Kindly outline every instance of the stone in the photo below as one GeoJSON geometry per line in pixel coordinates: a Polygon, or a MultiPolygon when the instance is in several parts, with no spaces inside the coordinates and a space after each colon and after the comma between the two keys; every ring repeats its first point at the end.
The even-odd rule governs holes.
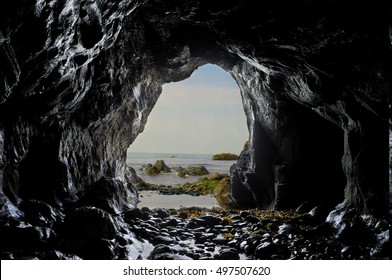
{"type": "Polygon", "coordinates": [[[27,214],[25,214],[26,221],[36,226],[41,226],[50,228],[63,222],[64,214],[60,211],[54,208],[48,204],[44,202],[35,200],[24,200],[20,205],[20,209],[27,214]]]}
{"type": "Polygon", "coordinates": [[[183,255],[176,254],[171,248],[166,245],[160,244],[155,247],[148,257],[148,259],[155,260],[192,260],[191,258],[183,255]]]}
{"type": "Polygon", "coordinates": [[[214,190],[214,194],[217,201],[220,207],[227,209],[233,208],[236,206],[235,205],[231,199],[230,194],[231,188],[230,179],[228,178],[222,178],[214,190]]]}
{"type": "Polygon", "coordinates": [[[100,179],[85,189],[81,197],[77,203],[78,206],[93,206],[99,208],[108,212],[112,214],[119,214],[129,209],[134,205],[130,204],[130,201],[137,199],[136,196],[135,190],[129,191],[122,181],[113,178],[101,177],[100,179]]]}
{"type": "Polygon", "coordinates": [[[151,176],[155,176],[159,174],[160,172],[160,171],[157,167],[150,164],[146,164],[148,165],[143,166],[142,170],[148,175],[151,176]]]}
{"type": "Polygon", "coordinates": [[[228,249],[224,249],[220,250],[219,255],[218,253],[217,259],[222,260],[239,260],[240,258],[238,251],[234,249],[230,248],[228,249]]]}
{"type": "Polygon", "coordinates": [[[157,236],[155,236],[152,240],[153,244],[172,244],[174,241],[174,239],[167,236],[159,235],[157,236]]]}
{"type": "Polygon", "coordinates": [[[291,253],[288,249],[288,248],[283,245],[279,245],[271,242],[262,242],[256,247],[255,252],[255,258],[258,259],[288,259],[291,253]]]}
{"type": "Polygon", "coordinates": [[[115,247],[111,240],[115,239],[118,233],[118,229],[116,224],[109,213],[96,207],[87,206],[76,209],[68,215],[67,215],[65,220],[66,234],[65,243],[68,250],[86,259],[113,259],[115,256],[115,247]]]}
{"type": "Polygon", "coordinates": [[[127,211],[123,214],[124,216],[125,221],[131,224],[132,223],[137,219],[147,220],[149,216],[147,213],[142,211],[142,210],[138,208],[135,208],[127,211]]]}
{"type": "Polygon", "coordinates": [[[209,173],[205,166],[201,165],[202,166],[198,166],[194,165],[196,166],[188,166],[186,169],[186,173],[192,176],[201,176],[209,174],[209,173]]]}
{"type": "Polygon", "coordinates": [[[331,209],[327,207],[323,206],[317,206],[313,208],[307,214],[313,219],[315,223],[321,223],[325,222],[328,216],[331,211],[331,209]]]}
{"type": "Polygon", "coordinates": [[[230,153],[222,153],[220,154],[214,154],[212,158],[212,160],[232,160],[230,161],[237,160],[239,158],[238,155],[237,155],[230,153]]]}
{"type": "Polygon", "coordinates": [[[171,169],[166,165],[164,160],[157,160],[154,165],[155,168],[161,172],[167,173],[171,172],[171,169]]]}
{"type": "Polygon", "coordinates": [[[218,217],[207,215],[206,216],[202,216],[195,218],[194,217],[191,221],[196,223],[199,226],[207,226],[212,227],[214,226],[222,223],[222,219],[218,217]]]}

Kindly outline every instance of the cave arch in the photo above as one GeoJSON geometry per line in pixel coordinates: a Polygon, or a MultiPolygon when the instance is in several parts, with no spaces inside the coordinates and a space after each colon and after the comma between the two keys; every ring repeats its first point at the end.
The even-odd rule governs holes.
{"type": "Polygon", "coordinates": [[[135,140],[128,149],[132,152],[151,153],[190,154],[214,154],[228,152],[236,154],[240,153],[244,144],[249,139],[249,134],[241,97],[238,86],[231,75],[218,66],[211,64],[205,64],[196,69],[189,78],[176,83],[164,84],[162,92],[148,119],[145,129],[135,140]]]}
{"type": "MultiPolygon", "coordinates": [[[[382,5],[371,8],[351,0],[343,8],[339,1],[277,1],[266,3],[262,10],[256,9],[252,1],[227,1],[219,7],[211,1],[169,1],[152,0],[141,3],[137,1],[94,1],[88,5],[75,3],[73,9],[63,3],[53,6],[48,2],[21,10],[15,4],[5,10],[0,22],[8,31],[1,34],[1,57],[4,67],[1,73],[0,124],[0,181],[5,192],[15,194],[15,200],[24,193],[33,199],[36,193],[22,190],[27,187],[46,191],[48,187],[27,186],[18,178],[30,167],[20,163],[39,163],[34,143],[44,135],[56,135],[47,146],[56,148],[49,157],[58,159],[66,191],[72,193],[82,190],[103,176],[122,179],[124,175],[126,150],[141,130],[161,91],[162,84],[185,79],[200,65],[213,62],[232,74],[241,88],[253,143],[232,172],[232,198],[243,207],[256,206],[262,208],[289,207],[305,199],[321,204],[330,194],[334,204],[344,187],[344,203],[355,208],[376,213],[384,213],[388,207],[388,94],[390,90],[390,48],[388,17],[382,5]],[[324,147],[319,170],[314,164],[314,149],[320,150],[319,144],[324,147]],[[31,38],[31,34],[41,34],[28,47],[23,44],[25,38],[31,38]],[[315,181],[320,180],[324,192],[318,194],[315,181]],[[343,171],[345,176],[328,176],[329,168],[331,173],[343,171]],[[376,19],[363,25],[362,18],[376,19]],[[96,31],[89,39],[86,29],[96,31]],[[28,18],[28,24],[18,25],[28,18]],[[133,124],[124,128],[124,122],[133,124]]],[[[36,174],[45,174],[45,166],[34,168],[36,174]]]]}

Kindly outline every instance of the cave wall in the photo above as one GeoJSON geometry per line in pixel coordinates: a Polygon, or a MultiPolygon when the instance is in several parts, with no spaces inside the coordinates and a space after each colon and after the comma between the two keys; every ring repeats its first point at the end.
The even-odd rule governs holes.
{"type": "Polygon", "coordinates": [[[30,1],[18,0],[0,11],[0,27],[0,181],[3,201],[18,203],[21,199],[39,199],[58,206],[77,200],[80,192],[103,176],[124,180],[126,149],[143,129],[148,116],[160,94],[162,83],[184,80],[198,67],[206,63],[214,63],[231,73],[239,85],[247,117],[251,143],[249,149],[243,152],[237,165],[232,167],[232,198],[240,207],[287,208],[295,206],[307,200],[317,204],[334,204],[344,200],[346,204],[362,210],[383,214],[388,207],[388,97],[390,90],[390,47],[388,15],[382,5],[367,6],[353,1],[272,1],[263,3],[262,9],[256,8],[253,1],[227,1],[218,4],[212,1],[162,1],[158,0],[132,1],[30,1]]]}

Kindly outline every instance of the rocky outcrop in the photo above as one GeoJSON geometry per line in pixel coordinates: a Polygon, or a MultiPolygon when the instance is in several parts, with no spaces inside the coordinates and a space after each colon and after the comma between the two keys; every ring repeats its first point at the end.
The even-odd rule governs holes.
{"type": "Polygon", "coordinates": [[[212,160],[238,160],[238,156],[234,154],[228,153],[220,153],[222,154],[217,154],[213,155],[212,160]]]}
{"type": "MultiPolygon", "coordinates": [[[[166,1],[157,0],[135,1],[28,1],[18,0],[0,8],[0,148],[0,212],[2,219],[25,219],[20,203],[24,201],[40,201],[61,211],[72,205],[102,177],[112,178],[120,192],[125,189],[126,149],[143,130],[148,116],[160,95],[163,83],[183,80],[201,65],[208,63],[216,64],[231,74],[239,86],[248,123],[250,142],[231,171],[231,198],[239,207],[290,208],[305,201],[330,207],[342,202],[348,207],[381,216],[388,214],[388,96],[391,90],[391,64],[390,16],[383,4],[367,5],[354,0],[338,1],[291,1],[285,0],[264,2],[262,9],[255,8],[255,2],[247,0],[218,3],[206,0],[166,1]]],[[[137,200],[135,192],[131,200],[134,205],[137,200]]]]}

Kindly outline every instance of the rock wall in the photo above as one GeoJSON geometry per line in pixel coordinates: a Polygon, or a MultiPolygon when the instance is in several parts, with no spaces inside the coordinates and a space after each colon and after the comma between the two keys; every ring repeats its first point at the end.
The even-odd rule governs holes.
{"type": "MultiPolygon", "coordinates": [[[[233,168],[231,197],[240,207],[287,208],[309,201],[314,204],[334,205],[344,200],[348,206],[378,214],[384,214],[388,208],[388,98],[391,83],[390,62],[391,56],[388,15],[383,5],[364,6],[356,1],[269,1],[256,8],[254,1],[247,0],[218,3],[204,0],[168,1],[155,0],[133,1],[18,0],[0,10],[0,176],[3,215],[8,215],[12,205],[28,199],[40,200],[60,208],[79,199],[86,188],[103,177],[124,181],[126,149],[143,129],[148,116],[159,96],[164,83],[186,79],[196,68],[206,63],[214,63],[231,73],[239,85],[248,122],[251,144],[233,168]]],[[[127,193],[134,198],[134,192],[127,193]]]]}

